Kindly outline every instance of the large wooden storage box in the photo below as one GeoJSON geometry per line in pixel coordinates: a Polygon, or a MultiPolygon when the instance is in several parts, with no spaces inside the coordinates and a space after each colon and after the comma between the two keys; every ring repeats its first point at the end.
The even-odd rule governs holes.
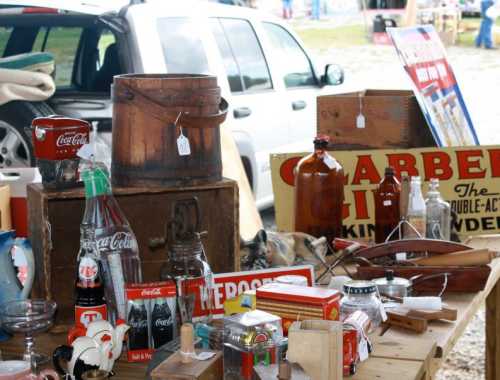
{"type": "MultiPolygon", "coordinates": [[[[117,200],[135,232],[139,245],[144,281],[158,281],[161,267],[166,260],[167,254],[164,248],[153,251],[148,246],[150,238],[165,236],[165,224],[170,216],[174,201],[192,196],[198,197],[201,214],[201,231],[208,231],[207,237],[202,239],[212,270],[217,273],[239,270],[239,246],[238,189],[236,182],[229,180],[224,180],[219,182],[207,185],[183,188],[112,188],[117,200]]],[[[36,262],[36,272],[33,297],[54,299],[58,304],[58,322],[70,321],[73,317],[75,269],[77,255],[79,247],[79,228],[85,207],[84,189],[61,191],[45,191],[40,184],[28,186],[29,237],[32,243],[36,262]]]]}
{"type": "Polygon", "coordinates": [[[336,95],[318,96],[317,101],[317,117],[318,133],[330,136],[332,140],[331,144],[333,149],[404,148],[436,146],[429,128],[412,91],[398,90],[365,90],[367,91],[336,95]],[[356,119],[360,112],[360,108],[367,122],[365,128],[356,128],[356,119]]]}

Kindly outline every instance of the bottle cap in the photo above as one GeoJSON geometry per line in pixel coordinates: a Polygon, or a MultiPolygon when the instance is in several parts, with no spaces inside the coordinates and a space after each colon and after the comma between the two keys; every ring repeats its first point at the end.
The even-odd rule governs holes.
{"type": "Polygon", "coordinates": [[[97,166],[85,170],[80,174],[84,182],[85,191],[86,197],[94,197],[100,195],[107,194],[111,194],[111,186],[108,172],[106,168],[97,166]]]}
{"type": "Polygon", "coordinates": [[[327,135],[322,134],[318,134],[313,141],[316,148],[317,147],[326,148],[328,145],[330,141],[330,137],[327,135]]]}
{"type": "Polygon", "coordinates": [[[393,176],[395,175],[395,171],[393,167],[391,166],[385,168],[385,176],[393,176]]]}

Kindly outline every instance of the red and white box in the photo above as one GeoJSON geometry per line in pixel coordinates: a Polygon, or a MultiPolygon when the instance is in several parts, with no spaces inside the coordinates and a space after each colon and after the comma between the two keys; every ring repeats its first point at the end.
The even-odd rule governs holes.
{"type": "Polygon", "coordinates": [[[165,281],[140,284],[128,284],[125,289],[127,304],[127,323],[130,327],[128,334],[128,347],[127,358],[129,362],[145,362],[150,361],[155,350],[174,339],[177,333],[176,304],[176,287],[174,281],[165,281]]]}
{"type": "Polygon", "coordinates": [[[283,326],[283,331],[287,334],[289,325],[298,320],[316,319],[323,320],[331,320],[335,321],[339,320],[339,302],[342,294],[336,290],[316,287],[276,283],[271,283],[259,287],[256,291],[256,308],[281,317],[283,326]]]}

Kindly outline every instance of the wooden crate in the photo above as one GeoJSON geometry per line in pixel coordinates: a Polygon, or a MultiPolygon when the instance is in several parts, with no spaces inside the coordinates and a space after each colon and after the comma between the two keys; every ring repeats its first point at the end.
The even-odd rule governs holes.
{"type": "MultiPolygon", "coordinates": [[[[160,268],[167,259],[166,249],[162,248],[152,251],[148,245],[150,237],[164,237],[165,225],[171,214],[171,208],[175,200],[195,196],[199,199],[201,215],[201,230],[209,232],[203,242],[211,268],[216,273],[239,271],[239,230],[238,207],[238,188],[236,182],[229,180],[225,180],[212,184],[194,187],[178,188],[113,188],[115,197],[130,223],[138,241],[142,265],[144,281],[159,281],[160,268]]],[[[28,187],[29,236],[34,250],[36,270],[33,297],[53,299],[58,303],[58,322],[69,321],[73,318],[74,293],[74,284],[76,272],[76,258],[79,247],[79,229],[85,206],[84,189],[57,191],[45,191],[39,183],[28,187]]]]}
{"type": "Polygon", "coordinates": [[[337,149],[405,148],[436,146],[434,139],[412,91],[396,90],[367,90],[361,92],[362,112],[366,119],[366,128],[356,128],[356,119],[360,112],[360,101],[359,92],[336,95],[318,96],[317,101],[317,117],[318,133],[330,136],[332,140],[332,148],[337,149]]]}

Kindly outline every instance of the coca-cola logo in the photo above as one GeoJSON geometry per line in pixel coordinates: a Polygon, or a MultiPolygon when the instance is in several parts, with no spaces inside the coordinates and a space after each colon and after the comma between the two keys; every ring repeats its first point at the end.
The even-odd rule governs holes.
{"type": "Polygon", "coordinates": [[[171,326],[173,323],[172,318],[166,318],[164,319],[156,319],[154,323],[154,327],[161,327],[165,328],[171,326]]]}
{"type": "Polygon", "coordinates": [[[161,294],[161,289],[159,288],[153,288],[149,289],[143,289],[141,292],[141,297],[147,297],[156,296],[160,296],[161,294]]]}
{"type": "Polygon", "coordinates": [[[129,320],[128,324],[134,329],[142,329],[147,328],[147,319],[132,319],[134,320],[129,320]]]}
{"type": "Polygon", "coordinates": [[[56,141],[56,147],[73,146],[78,146],[83,145],[87,143],[87,135],[84,133],[66,132],[60,135],[59,135],[56,141]]]}
{"type": "Polygon", "coordinates": [[[98,240],[98,247],[100,251],[113,251],[120,250],[133,249],[135,245],[134,244],[134,240],[132,234],[129,232],[117,232],[112,235],[103,237],[98,240]]]}

